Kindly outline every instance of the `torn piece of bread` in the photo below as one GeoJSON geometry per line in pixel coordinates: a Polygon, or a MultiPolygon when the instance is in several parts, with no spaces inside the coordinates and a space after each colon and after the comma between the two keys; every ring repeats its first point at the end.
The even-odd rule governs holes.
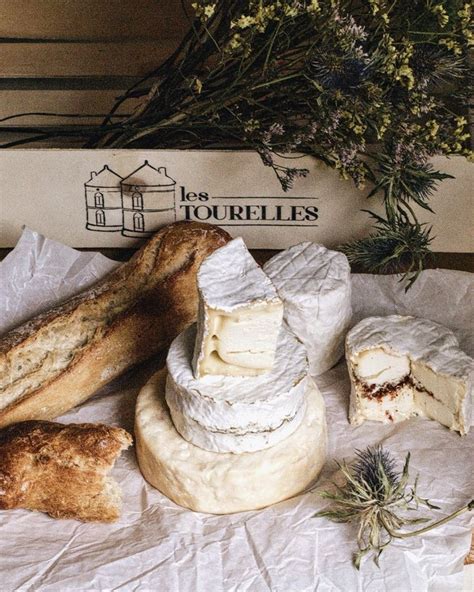
{"type": "Polygon", "coordinates": [[[108,475],[120,453],[131,445],[133,439],[124,429],[100,424],[63,424],[45,421],[25,421],[0,430],[0,510],[22,508],[44,512],[55,518],[72,519],[88,521],[113,522],[120,516],[121,494],[117,483],[108,475]]]}
{"type": "Polygon", "coordinates": [[[28,419],[53,419],[90,397],[101,387],[130,367],[152,356],[169,345],[177,335],[196,319],[198,306],[196,274],[203,259],[230,240],[228,233],[213,225],[194,222],[178,222],[165,227],[151,238],[130,261],[121,266],[92,288],[43,314],[37,316],[0,339],[0,427],[28,419]]]}

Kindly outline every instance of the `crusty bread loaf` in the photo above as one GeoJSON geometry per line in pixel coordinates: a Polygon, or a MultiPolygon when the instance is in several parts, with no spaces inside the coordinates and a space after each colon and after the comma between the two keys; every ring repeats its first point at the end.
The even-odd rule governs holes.
{"type": "Polygon", "coordinates": [[[118,485],[108,475],[121,451],[129,447],[132,442],[131,436],[123,429],[100,424],[63,424],[41,421],[25,421],[0,430],[0,510],[23,508],[45,512],[56,518],[69,518],[85,521],[112,522],[120,516],[121,497],[118,485]]]}
{"type": "Polygon", "coordinates": [[[146,359],[169,345],[172,339],[196,318],[198,299],[196,284],[196,274],[202,259],[231,239],[226,232],[215,226],[192,222],[179,222],[164,228],[150,239],[129,262],[125,263],[92,288],[45,313],[41,314],[4,336],[0,341],[0,426],[28,419],[50,419],[56,417],[89,397],[102,386],[131,366],[146,359]]]}

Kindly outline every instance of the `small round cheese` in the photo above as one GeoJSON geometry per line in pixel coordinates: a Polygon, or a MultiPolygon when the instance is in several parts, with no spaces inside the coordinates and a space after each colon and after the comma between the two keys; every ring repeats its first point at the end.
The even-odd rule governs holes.
{"type": "Polygon", "coordinates": [[[315,376],[323,373],[336,364],[343,354],[344,348],[344,337],[349,327],[352,314],[350,268],[347,258],[344,254],[330,250],[321,245],[309,242],[305,242],[291,247],[277,254],[262,267],[275,286],[284,304],[284,317],[290,328],[306,347],[308,355],[310,374],[315,376]]]}
{"type": "MultiPolygon", "coordinates": [[[[174,425],[179,433],[188,441],[199,447],[209,451],[238,453],[253,452],[270,447],[284,439],[294,432],[300,424],[306,409],[305,400],[293,417],[283,419],[278,426],[266,430],[256,429],[249,426],[240,429],[236,428],[221,431],[204,427],[198,422],[188,417],[183,416],[178,407],[179,394],[171,388],[166,390],[166,399],[174,425]]],[[[305,388],[302,382],[300,387],[305,388]]]]}
{"type": "Polygon", "coordinates": [[[166,398],[176,427],[183,437],[196,445],[212,451],[241,453],[254,451],[271,446],[287,437],[298,427],[304,412],[304,398],[307,376],[307,360],[304,347],[286,327],[282,327],[279,336],[275,362],[270,372],[254,377],[244,377],[209,375],[195,379],[192,366],[193,346],[195,342],[195,326],[192,326],[177,337],[171,345],[167,359],[168,377],[166,388],[166,398]]]}
{"type": "Polygon", "coordinates": [[[346,356],[352,384],[351,388],[349,416],[351,423],[358,425],[366,419],[388,422],[398,422],[413,416],[426,416],[464,435],[469,431],[472,414],[472,396],[474,376],[474,361],[459,349],[459,343],[451,330],[431,320],[409,316],[391,315],[384,317],[367,317],[350,330],[346,338],[346,356]]]}
{"type": "Polygon", "coordinates": [[[140,392],[137,400],[135,426],[137,456],[141,471],[147,481],[176,503],[195,511],[218,514],[223,514],[258,509],[296,495],[309,486],[317,477],[325,461],[327,444],[325,410],[323,398],[311,380],[306,391],[307,405],[305,414],[299,428],[290,436],[275,446],[258,452],[241,454],[217,453],[204,450],[184,440],[174,427],[164,397],[166,374],[164,369],[155,374],[140,392]]]}

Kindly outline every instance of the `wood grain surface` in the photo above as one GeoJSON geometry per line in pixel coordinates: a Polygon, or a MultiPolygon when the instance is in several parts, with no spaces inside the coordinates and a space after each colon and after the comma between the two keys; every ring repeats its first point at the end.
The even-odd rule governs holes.
{"type": "MultiPolygon", "coordinates": [[[[130,86],[138,78],[161,63],[178,45],[190,25],[190,18],[193,14],[190,0],[136,0],[132,2],[121,0],[0,0],[0,40],[2,47],[0,54],[0,119],[20,113],[35,113],[30,116],[8,121],[8,125],[26,125],[71,123],[68,117],[58,117],[48,120],[35,114],[43,112],[96,114],[108,113],[114,103],[115,96],[130,86]],[[118,89],[117,93],[106,91],[101,88],[118,89]]],[[[62,140],[44,140],[40,147],[70,147],[78,143],[68,139],[62,140]]],[[[25,136],[5,132],[0,135],[0,142],[16,141],[25,136]]],[[[85,118],[72,123],[90,123],[95,120],[85,118]]]]}
{"type": "MultiPolygon", "coordinates": [[[[427,268],[440,268],[457,270],[470,272],[474,272],[474,253],[433,253],[433,257],[427,268]]],[[[99,252],[107,257],[117,261],[127,261],[133,254],[136,249],[108,248],[99,249],[95,248],[80,248],[81,251],[90,251],[99,252]]],[[[262,249],[258,250],[250,250],[257,261],[261,265],[278,252],[277,250],[267,250],[262,249]]],[[[4,258],[12,249],[4,248],[0,250],[0,260],[4,258]]],[[[355,273],[363,272],[360,268],[353,266],[351,270],[355,273]]]]}
{"type": "Polygon", "coordinates": [[[24,42],[20,43],[2,43],[2,49],[0,55],[0,70],[4,78],[18,78],[37,77],[52,78],[56,77],[77,76],[81,77],[106,75],[133,76],[142,76],[152,70],[165,59],[175,47],[176,39],[163,37],[160,42],[139,40],[104,42],[87,42],[69,43],[65,42],[39,43],[24,42]]]}
{"type": "Polygon", "coordinates": [[[164,35],[175,38],[181,35],[187,24],[186,15],[182,5],[192,14],[189,0],[182,3],[180,0],[16,0],[0,0],[0,38],[18,40],[55,41],[59,40],[72,41],[118,41],[134,39],[153,40],[160,42],[164,35]]]}

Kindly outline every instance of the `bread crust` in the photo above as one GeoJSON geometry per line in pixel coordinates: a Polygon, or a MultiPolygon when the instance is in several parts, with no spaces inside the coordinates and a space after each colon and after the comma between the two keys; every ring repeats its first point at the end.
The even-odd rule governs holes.
{"type": "Polygon", "coordinates": [[[120,312],[105,323],[99,319],[92,339],[84,347],[75,349],[70,363],[61,372],[44,377],[39,386],[2,406],[2,399],[8,397],[8,387],[0,396],[0,427],[28,419],[52,419],[87,399],[97,390],[130,367],[150,357],[167,347],[174,337],[195,320],[198,304],[196,273],[203,259],[230,240],[228,233],[213,225],[191,222],[179,222],[166,227],[152,237],[131,259],[90,289],[58,306],[36,317],[4,336],[0,342],[0,357],[8,371],[16,354],[26,355],[33,350],[40,336],[60,325],[53,337],[66,336],[69,326],[81,324],[81,315],[98,315],[97,310],[110,310],[118,294],[139,289],[137,296],[120,312]]]}
{"type": "Polygon", "coordinates": [[[129,447],[133,440],[124,429],[100,424],[73,424],[65,425],[53,422],[37,421],[26,421],[7,427],[0,431],[0,510],[23,508],[45,512],[56,518],[71,518],[83,521],[99,521],[108,522],[116,520],[120,513],[120,502],[116,484],[107,477],[121,451],[129,447]]]}

